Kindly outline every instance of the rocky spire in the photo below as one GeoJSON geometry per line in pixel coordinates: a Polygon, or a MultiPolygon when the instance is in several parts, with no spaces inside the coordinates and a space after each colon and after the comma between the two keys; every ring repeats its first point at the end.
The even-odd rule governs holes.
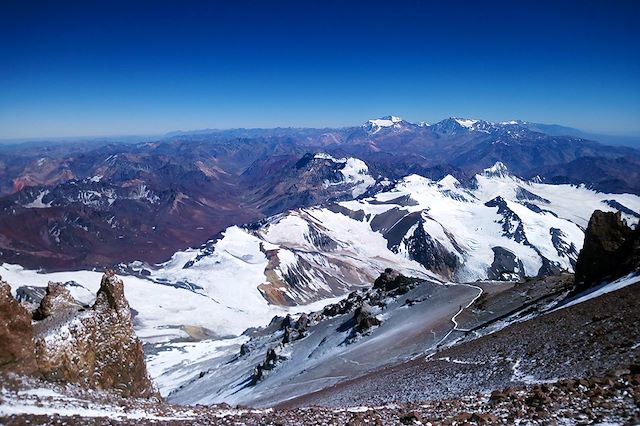
{"type": "Polygon", "coordinates": [[[114,310],[125,319],[131,320],[130,311],[130,307],[124,295],[124,285],[121,279],[118,278],[112,270],[106,270],[102,278],[100,288],[96,296],[96,299],[93,308],[94,311],[105,310],[114,310]]]}

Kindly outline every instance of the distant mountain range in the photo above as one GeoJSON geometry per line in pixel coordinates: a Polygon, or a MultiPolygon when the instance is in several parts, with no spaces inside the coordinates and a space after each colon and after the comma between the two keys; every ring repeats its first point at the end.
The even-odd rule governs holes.
{"type": "MultiPolygon", "coordinates": [[[[640,135],[616,135],[600,133],[587,132],[576,128],[555,124],[549,124],[529,122],[521,120],[514,120],[510,121],[500,122],[497,124],[517,124],[528,128],[533,131],[537,131],[543,133],[553,136],[573,136],[610,145],[619,145],[640,148],[640,135]]],[[[293,127],[287,127],[283,128],[249,128],[227,129],[204,129],[185,131],[178,130],[167,133],[163,136],[168,138],[172,137],[190,135],[200,135],[223,134],[228,136],[237,135],[251,136],[264,135],[287,134],[290,132],[298,132],[305,129],[293,127]]],[[[378,127],[385,127],[383,122],[393,122],[394,120],[398,123],[412,124],[420,126],[429,126],[427,122],[411,123],[407,122],[396,116],[386,116],[378,119],[369,120],[363,126],[373,128],[381,123],[384,125],[378,127]]],[[[489,123],[482,120],[464,119],[459,119],[462,122],[480,122],[489,123]]],[[[319,128],[320,131],[335,130],[335,128],[319,128]]],[[[436,123],[436,124],[449,122],[451,118],[436,123]]],[[[348,127],[345,129],[353,129],[353,127],[348,127]]]]}
{"type": "Polygon", "coordinates": [[[77,142],[0,146],[0,260],[46,269],[65,269],[71,267],[101,267],[138,260],[154,263],[168,259],[176,251],[199,245],[229,226],[250,223],[291,209],[308,207],[375,194],[386,186],[413,174],[438,181],[448,175],[462,182],[501,161],[513,175],[524,179],[556,184],[582,184],[599,192],[640,194],[640,151],[627,147],[605,145],[576,136],[558,136],[559,129],[521,121],[495,123],[463,118],[449,118],[434,124],[408,122],[394,115],[370,120],[360,126],[336,129],[242,129],[175,133],[155,141],[138,143],[77,142]]]}

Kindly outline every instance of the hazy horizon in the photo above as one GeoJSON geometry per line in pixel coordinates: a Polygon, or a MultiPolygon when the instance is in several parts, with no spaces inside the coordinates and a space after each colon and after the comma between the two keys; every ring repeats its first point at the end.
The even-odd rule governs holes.
{"type": "MultiPolygon", "coordinates": [[[[155,133],[141,133],[85,134],[71,135],[49,136],[44,135],[13,138],[0,138],[0,143],[41,142],[73,141],[82,140],[97,141],[103,139],[111,140],[124,139],[162,138],[172,133],[178,133],[205,132],[210,131],[214,132],[221,131],[221,132],[239,129],[255,130],[284,129],[290,128],[311,129],[335,129],[357,127],[364,124],[367,120],[379,118],[384,116],[375,116],[361,122],[343,126],[289,126],[285,125],[269,127],[248,126],[234,127],[204,127],[188,129],[171,129],[155,133]]],[[[631,145],[637,145],[640,141],[640,132],[636,133],[626,133],[621,134],[611,133],[591,132],[587,130],[565,125],[561,123],[540,123],[529,120],[522,120],[530,123],[566,127],[573,130],[579,131],[592,136],[606,136],[623,139],[628,139],[632,142],[631,145]]],[[[409,122],[415,123],[424,122],[433,124],[451,117],[447,117],[436,120],[429,121],[423,120],[409,120],[404,117],[400,117],[409,122]]],[[[462,117],[458,115],[454,118],[467,118],[483,120],[483,118],[475,117],[462,117]]],[[[497,123],[511,120],[484,120],[497,123]]]]}

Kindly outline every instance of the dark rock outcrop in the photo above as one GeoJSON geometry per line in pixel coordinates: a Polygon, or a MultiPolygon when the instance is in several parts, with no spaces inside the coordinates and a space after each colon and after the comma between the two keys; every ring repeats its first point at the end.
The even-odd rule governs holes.
{"type": "Polygon", "coordinates": [[[11,295],[11,287],[0,279],[0,372],[10,371],[25,374],[29,374],[35,372],[37,368],[34,352],[33,332],[31,322],[31,314],[11,295]]]}
{"type": "Polygon", "coordinates": [[[402,287],[408,287],[414,284],[419,281],[419,279],[407,277],[394,270],[388,267],[374,282],[374,289],[381,289],[385,291],[389,291],[396,290],[402,287]]]}
{"type": "Polygon", "coordinates": [[[282,348],[281,344],[276,346],[268,349],[264,360],[262,363],[255,367],[252,376],[250,380],[250,385],[252,386],[256,384],[263,379],[268,372],[274,368],[275,368],[278,363],[286,358],[279,354],[282,348]]]}
{"type": "Polygon", "coordinates": [[[294,322],[289,314],[283,322],[283,327],[286,322],[284,330],[282,342],[283,344],[287,344],[300,339],[306,336],[306,332],[309,326],[310,321],[308,315],[304,313],[294,322]]]}
{"type": "Polygon", "coordinates": [[[488,279],[493,280],[517,280],[525,276],[525,271],[522,261],[511,251],[503,247],[496,246],[492,248],[494,255],[494,259],[490,267],[487,272],[488,279]]]}
{"type": "Polygon", "coordinates": [[[584,244],[576,263],[575,274],[576,287],[574,292],[583,291],[605,280],[610,280],[618,278],[634,271],[640,271],[640,225],[633,230],[622,220],[620,212],[615,213],[596,210],[592,215],[585,233],[584,244]]]}
{"type": "Polygon", "coordinates": [[[33,312],[39,305],[41,301],[46,294],[46,287],[30,286],[22,286],[16,289],[16,300],[33,312]]]}
{"type": "Polygon", "coordinates": [[[421,264],[427,269],[438,273],[447,278],[453,278],[455,272],[459,265],[459,259],[454,253],[450,252],[444,247],[442,243],[432,238],[425,230],[423,226],[424,222],[421,217],[412,236],[405,239],[407,250],[411,259],[416,261],[421,264]]]}
{"type": "Polygon", "coordinates": [[[367,301],[363,301],[354,311],[353,315],[346,321],[340,325],[337,329],[338,332],[350,331],[348,337],[346,337],[343,343],[348,344],[352,343],[357,340],[360,336],[368,334],[372,328],[376,327],[382,324],[382,320],[378,318],[375,312],[375,308],[370,305],[367,301]]]}
{"type": "Polygon", "coordinates": [[[362,333],[366,332],[371,328],[377,326],[381,324],[381,322],[376,316],[373,312],[371,307],[365,301],[362,306],[356,309],[354,313],[354,317],[356,324],[353,330],[357,333],[362,333]]]}

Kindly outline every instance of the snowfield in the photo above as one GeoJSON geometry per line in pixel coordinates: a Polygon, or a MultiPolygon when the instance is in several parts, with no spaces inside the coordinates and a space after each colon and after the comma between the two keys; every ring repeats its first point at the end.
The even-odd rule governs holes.
{"type": "MultiPolygon", "coordinates": [[[[317,303],[292,307],[284,307],[268,304],[264,298],[248,299],[256,304],[250,312],[243,310],[244,304],[239,307],[223,306],[212,298],[204,294],[169,285],[162,285],[146,279],[128,275],[120,275],[125,285],[125,295],[134,312],[134,326],[136,333],[144,342],[151,343],[165,342],[176,339],[186,339],[191,337],[187,331],[191,327],[201,327],[211,332],[211,337],[237,336],[248,328],[267,324],[272,316],[317,309],[341,297],[331,298],[317,303]]],[[[0,268],[0,277],[9,283],[14,294],[20,286],[34,286],[45,287],[49,281],[66,283],[72,281],[80,285],[67,285],[74,298],[85,304],[92,304],[101,282],[102,273],[94,271],[79,271],[44,273],[24,269],[18,265],[2,264],[0,268]]],[[[228,293],[238,301],[240,292],[229,289],[228,293]]]]}
{"type": "MultiPolygon", "coordinates": [[[[375,179],[370,175],[368,166],[365,162],[359,159],[351,157],[347,158],[335,158],[328,154],[320,152],[315,154],[314,158],[319,159],[328,160],[341,165],[340,173],[342,176],[342,180],[339,184],[353,185],[352,195],[355,199],[366,192],[368,188],[375,184],[375,179]]],[[[332,184],[326,181],[325,185],[328,186],[332,184]]]]}

